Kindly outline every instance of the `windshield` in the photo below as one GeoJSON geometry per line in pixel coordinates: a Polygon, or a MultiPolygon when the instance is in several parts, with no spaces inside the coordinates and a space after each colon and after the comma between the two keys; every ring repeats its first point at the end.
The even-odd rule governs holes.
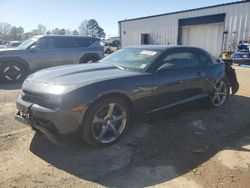
{"type": "Polygon", "coordinates": [[[33,37],[31,38],[30,38],[21,43],[17,48],[18,49],[26,49],[40,38],[36,37],[33,37]]]}
{"type": "Polygon", "coordinates": [[[133,48],[124,48],[108,56],[100,61],[101,62],[109,63],[119,67],[123,69],[129,69],[141,71],[146,69],[158,56],[160,52],[160,51],[158,48],[157,50],[153,49],[133,48]]]}

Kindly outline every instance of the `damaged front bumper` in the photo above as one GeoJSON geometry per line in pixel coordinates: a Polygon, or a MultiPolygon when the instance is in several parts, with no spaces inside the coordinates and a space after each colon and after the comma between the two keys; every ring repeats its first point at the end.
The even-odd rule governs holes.
{"type": "Polygon", "coordinates": [[[58,144],[58,138],[55,134],[55,133],[50,132],[48,129],[44,128],[46,124],[43,123],[43,122],[33,118],[28,114],[25,114],[19,111],[18,111],[16,115],[15,116],[15,120],[24,124],[25,124],[33,129],[38,131],[44,134],[52,143],[57,144],[58,144]]]}
{"type": "Polygon", "coordinates": [[[16,104],[18,111],[15,117],[16,120],[27,125],[35,130],[36,130],[45,134],[48,138],[48,139],[54,143],[57,143],[58,138],[59,138],[63,135],[69,135],[73,133],[78,132],[82,121],[82,114],[78,113],[75,113],[68,109],[63,109],[59,108],[53,109],[46,108],[36,104],[28,102],[23,100],[21,95],[19,95],[17,99],[16,104]]]}

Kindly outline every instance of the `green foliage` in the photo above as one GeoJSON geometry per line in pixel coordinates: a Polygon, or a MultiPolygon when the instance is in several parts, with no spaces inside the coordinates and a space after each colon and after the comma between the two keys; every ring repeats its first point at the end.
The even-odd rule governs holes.
{"type": "Polygon", "coordinates": [[[88,20],[84,20],[80,25],[78,28],[79,30],[79,34],[83,36],[88,36],[87,26],[88,22],[88,20]]]}
{"type": "Polygon", "coordinates": [[[38,34],[40,35],[44,35],[46,31],[46,26],[42,24],[39,24],[38,27],[37,31],[38,29],[38,34]]]}
{"type": "Polygon", "coordinates": [[[98,22],[94,19],[90,19],[92,20],[89,20],[86,26],[87,32],[87,36],[96,37],[101,39],[106,37],[106,35],[103,29],[99,26],[98,22]]]}
{"type": "Polygon", "coordinates": [[[95,37],[102,39],[106,37],[106,35],[103,29],[99,26],[98,22],[94,19],[89,19],[91,20],[84,20],[80,25],[78,29],[79,30],[70,31],[72,30],[61,28],[55,28],[51,30],[47,30],[45,25],[41,24],[38,25],[37,28],[29,32],[24,32],[24,30],[21,26],[17,27],[16,26],[12,26],[8,23],[2,22],[0,22],[0,39],[8,41],[13,40],[17,40],[21,41],[29,38],[36,35],[48,35],[52,34],[57,35],[79,35],[95,37]]]}
{"type": "Polygon", "coordinates": [[[74,30],[73,33],[73,35],[79,35],[79,32],[76,30],[74,30]]]}
{"type": "Polygon", "coordinates": [[[9,33],[11,29],[11,25],[7,23],[3,22],[0,22],[0,39],[7,40],[8,38],[8,33],[9,33]]]}
{"type": "Polygon", "coordinates": [[[23,38],[24,33],[24,29],[21,27],[17,27],[13,26],[9,32],[8,34],[8,38],[12,40],[22,40],[23,38]]]}

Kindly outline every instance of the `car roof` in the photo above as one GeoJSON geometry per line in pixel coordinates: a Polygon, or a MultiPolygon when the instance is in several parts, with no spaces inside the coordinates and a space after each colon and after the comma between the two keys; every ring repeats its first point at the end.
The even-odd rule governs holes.
{"type": "Polygon", "coordinates": [[[190,49],[199,50],[206,51],[198,47],[185,45],[136,45],[134,46],[128,46],[124,48],[139,48],[151,50],[160,50],[175,49],[190,49]]]}
{"type": "Polygon", "coordinates": [[[47,38],[52,37],[56,37],[65,38],[63,37],[68,38],[70,38],[68,37],[73,38],[82,38],[91,39],[95,39],[100,40],[98,38],[94,37],[85,36],[77,35],[36,35],[38,36],[34,36],[39,38],[46,37],[46,38],[49,37],[47,38]]]}
{"type": "Polygon", "coordinates": [[[12,44],[17,43],[22,43],[19,41],[11,41],[8,43],[12,44]]]}

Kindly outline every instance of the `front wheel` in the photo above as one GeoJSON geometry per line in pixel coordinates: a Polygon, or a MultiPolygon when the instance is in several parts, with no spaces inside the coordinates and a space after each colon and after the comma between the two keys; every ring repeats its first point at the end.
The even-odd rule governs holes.
{"type": "Polygon", "coordinates": [[[210,106],[217,108],[223,106],[226,101],[228,97],[230,92],[229,89],[229,85],[226,79],[222,79],[218,81],[217,82],[214,87],[209,100],[210,106]]]}
{"type": "Polygon", "coordinates": [[[21,63],[13,61],[14,62],[7,62],[2,65],[0,65],[0,77],[3,82],[10,83],[16,83],[22,81],[26,78],[27,72],[25,68],[21,63]]]}
{"type": "Polygon", "coordinates": [[[99,146],[107,146],[112,144],[118,141],[124,133],[128,126],[130,121],[130,112],[127,104],[122,100],[118,98],[107,98],[102,100],[101,100],[91,106],[85,117],[83,124],[83,137],[85,141],[92,145],[99,146]]]}

